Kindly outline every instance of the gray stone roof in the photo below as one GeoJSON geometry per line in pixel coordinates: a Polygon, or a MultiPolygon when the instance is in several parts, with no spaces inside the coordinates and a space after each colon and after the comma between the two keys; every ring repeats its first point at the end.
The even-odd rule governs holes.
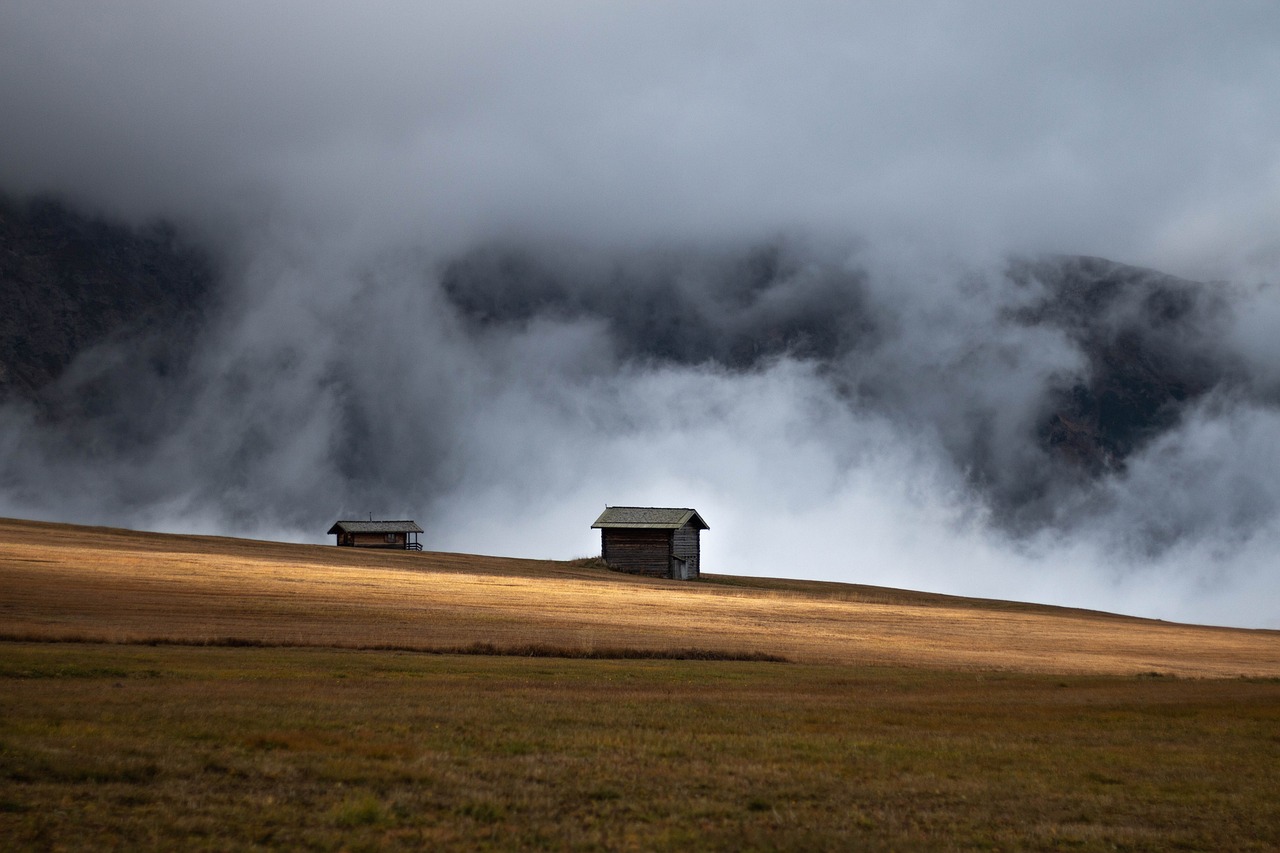
{"type": "Polygon", "coordinates": [[[423,533],[423,529],[412,520],[398,520],[394,521],[384,520],[341,520],[334,523],[327,534],[352,533],[389,533],[404,532],[423,533]]]}
{"type": "Polygon", "coordinates": [[[660,529],[679,529],[690,523],[698,529],[710,529],[708,525],[695,510],[686,508],[626,507],[608,507],[592,525],[592,528],[637,528],[660,529]]]}

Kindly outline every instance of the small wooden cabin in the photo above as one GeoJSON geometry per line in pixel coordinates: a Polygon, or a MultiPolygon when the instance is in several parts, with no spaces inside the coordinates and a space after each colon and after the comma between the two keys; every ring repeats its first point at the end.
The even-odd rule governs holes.
{"type": "Polygon", "coordinates": [[[422,547],[418,540],[418,535],[424,531],[414,521],[398,520],[394,521],[374,520],[341,520],[334,523],[328,533],[336,536],[338,546],[422,551],[422,547]]]}
{"type": "Polygon", "coordinates": [[[602,531],[602,559],[613,569],[628,573],[685,580],[700,578],[700,531],[710,528],[695,510],[685,508],[625,507],[607,507],[591,527],[602,531]]]}

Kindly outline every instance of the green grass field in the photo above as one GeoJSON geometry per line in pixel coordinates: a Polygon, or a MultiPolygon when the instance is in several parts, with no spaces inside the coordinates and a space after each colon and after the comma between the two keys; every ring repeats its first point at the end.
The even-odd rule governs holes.
{"type": "Polygon", "coordinates": [[[326,850],[406,847],[597,849],[884,849],[1275,850],[1280,846],[1280,679],[1195,680],[1148,676],[1066,676],[756,662],[575,660],[290,648],[229,648],[0,642],[0,839],[5,849],[241,849],[266,846],[326,850]]]}

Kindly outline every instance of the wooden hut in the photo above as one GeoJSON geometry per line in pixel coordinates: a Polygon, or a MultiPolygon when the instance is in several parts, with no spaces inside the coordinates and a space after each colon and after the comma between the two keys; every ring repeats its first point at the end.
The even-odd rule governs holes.
{"type": "Polygon", "coordinates": [[[591,527],[602,531],[602,557],[610,568],[627,573],[686,580],[700,577],[700,531],[710,528],[695,510],[686,508],[624,507],[607,507],[591,527]]]}
{"type": "Polygon", "coordinates": [[[337,536],[336,545],[341,546],[421,551],[422,547],[418,540],[418,535],[424,531],[414,521],[398,520],[394,521],[376,520],[341,520],[334,523],[328,533],[337,536]]]}

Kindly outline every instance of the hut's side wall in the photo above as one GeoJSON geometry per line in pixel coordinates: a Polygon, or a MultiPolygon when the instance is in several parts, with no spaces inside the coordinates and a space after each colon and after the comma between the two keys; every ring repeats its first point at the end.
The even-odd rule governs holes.
{"type": "Polygon", "coordinates": [[[693,579],[700,577],[700,567],[699,528],[689,524],[673,532],[672,551],[674,556],[686,561],[688,569],[688,578],[693,579]]]}
{"type": "Polygon", "coordinates": [[[611,568],[628,573],[664,577],[669,576],[672,535],[670,530],[603,528],[602,533],[602,557],[611,568]]]}

